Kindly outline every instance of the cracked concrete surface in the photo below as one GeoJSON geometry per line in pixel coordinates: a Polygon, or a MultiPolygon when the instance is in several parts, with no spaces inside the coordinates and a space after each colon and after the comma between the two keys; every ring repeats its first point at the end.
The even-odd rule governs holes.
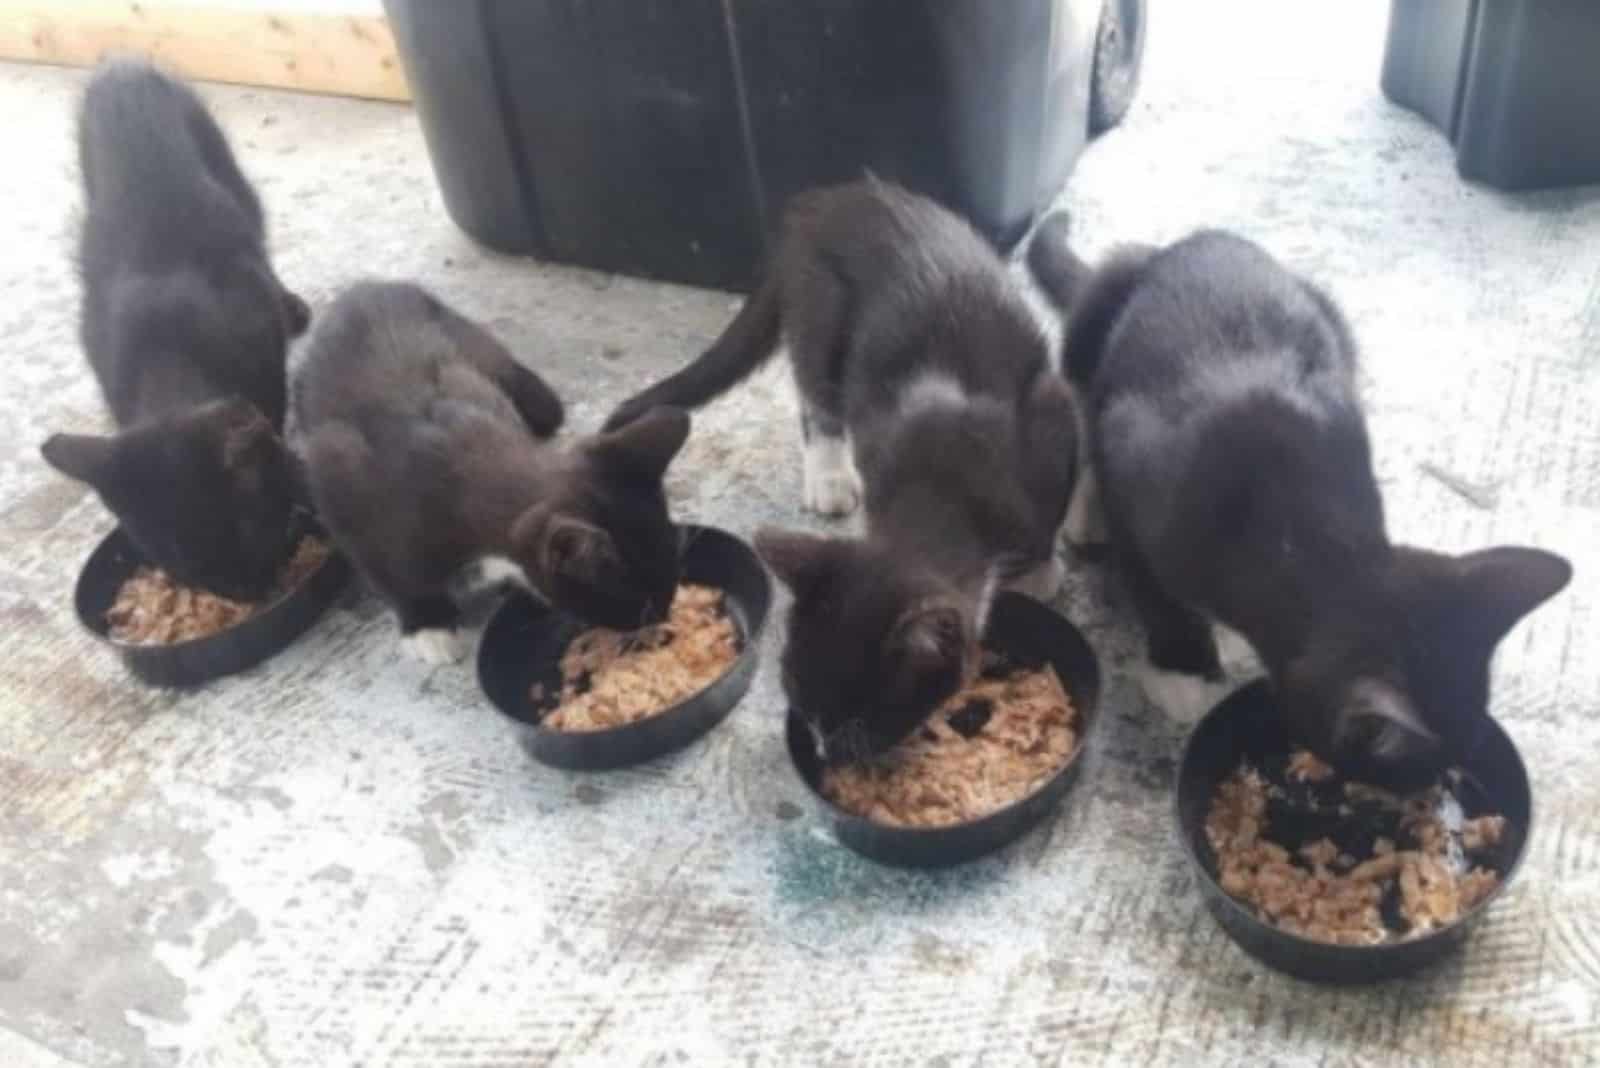
{"type": "MultiPolygon", "coordinates": [[[[1451,550],[1518,540],[1566,552],[1579,568],[1571,590],[1510,635],[1496,663],[1496,707],[1532,766],[1539,825],[1522,878],[1458,957],[1428,975],[1371,991],[1323,991],[1267,973],[1235,950],[1207,916],[1170,828],[1172,762],[1185,728],[1143,704],[1132,676],[1135,644],[1114,587],[1096,566],[1075,560],[1062,604],[1101,652],[1111,682],[1085,777],[1057,818],[1000,856],[939,875],[890,872],[835,845],[786,766],[772,653],[739,711],[699,746],[643,768],[585,777],[532,766],[461,667],[427,670],[399,658],[390,625],[370,599],[342,606],[293,648],[250,674],[183,695],[145,690],[75,624],[69,596],[77,567],[109,523],[91,496],[47,472],[35,449],[49,431],[105,422],[74,336],[77,296],[67,253],[77,201],[70,120],[81,73],[0,66],[0,122],[10,146],[0,184],[5,372],[0,377],[0,616],[0,1065],[262,1066],[750,1063],[975,1064],[1580,1065],[1600,1058],[1600,253],[1600,188],[1510,197],[1459,183],[1443,138],[1377,92],[1385,4],[1155,3],[1144,91],[1125,127],[1088,151],[1064,196],[1090,250],[1222,224],[1256,237],[1338,295],[1362,342],[1381,473],[1397,535],[1451,550]]],[[[736,307],[732,297],[502,259],[475,248],[444,219],[413,115],[396,106],[207,88],[268,206],[282,276],[316,304],[368,272],[416,278],[489,325],[568,397],[573,426],[592,426],[612,402],[692,355],[736,307]]],[[[792,399],[777,368],[704,414],[670,481],[677,514],[747,534],[761,522],[802,523],[792,399]]]]}

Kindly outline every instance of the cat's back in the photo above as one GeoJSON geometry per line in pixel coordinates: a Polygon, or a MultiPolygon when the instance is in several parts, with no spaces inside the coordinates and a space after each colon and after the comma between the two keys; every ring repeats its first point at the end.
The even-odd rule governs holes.
{"type": "Polygon", "coordinates": [[[785,240],[795,254],[819,258],[863,287],[896,279],[934,289],[950,279],[965,276],[1000,277],[1005,269],[994,250],[967,222],[929,198],[877,178],[869,177],[852,183],[813,190],[794,197],[785,220],[785,240]]]}
{"type": "Polygon", "coordinates": [[[1225,231],[1200,231],[1152,256],[1109,334],[1099,374],[1099,387],[1113,392],[1119,389],[1180,391],[1191,399],[1196,391],[1224,400],[1232,394],[1275,392],[1334,402],[1354,389],[1355,348],[1342,314],[1320,290],[1282,265],[1258,244],[1225,231]]]}
{"type": "Polygon", "coordinates": [[[210,249],[255,248],[262,240],[262,220],[252,192],[231,188],[217,175],[219,165],[232,169],[233,162],[223,134],[192,89],[139,60],[112,60],[98,68],[84,94],[79,120],[80,165],[87,206],[83,237],[84,272],[92,284],[103,270],[133,264],[150,269],[187,266],[210,249]]]}
{"type": "Polygon", "coordinates": [[[465,333],[479,329],[420,286],[408,282],[362,281],[345,290],[319,318],[309,340],[291,367],[291,393],[299,426],[307,431],[330,419],[373,424],[389,421],[442,428],[465,414],[520,426],[510,400],[474,366],[462,347],[465,333]]]}

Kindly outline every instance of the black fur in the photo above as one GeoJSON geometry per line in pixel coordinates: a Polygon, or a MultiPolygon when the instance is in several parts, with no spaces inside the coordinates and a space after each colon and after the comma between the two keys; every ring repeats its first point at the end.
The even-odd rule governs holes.
{"type": "MultiPolygon", "coordinates": [[[[1159,668],[1209,676],[1219,670],[1209,622],[1219,620],[1250,640],[1276,684],[1290,729],[1299,741],[1352,775],[1400,785],[1426,781],[1473,750],[1488,718],[1488,668],[1495,645],[1517,621],[1569,582],[1571,566],[1558,555],[1508,547],[1454,557],[1390,544],[1356,383],[1356,352],[1348,326],[1328,296],[1240,237],[1204,231],[1161,251],[1133,250],[1113,256],[1111,268],[1073,293],[1051,287],[1067,306],[1066,365],[1083,372],[1091,410],[1091,444],[1109,529],[1148,632],[1149,658],[1159,668]]],[[[1045,240],[1065,242],[1064,228],[1040,231],[1045,240]]],[[[1058,261],[1068,253],[1058,249],[1029,259],[1058,261]]]]}
{"type": "Polygon", "coordinates": [[[661,477],[688,434],[689,417],[677,410],[653,411],[622,431],[592,437],[567,450],[544,442],[563,422],[561,401],[535,373],[519,364],[495,338],[415,285],[369,282],[348,289],[322,316],[292,374],[291,391],[296,447],[303,453],[313,500],[335,539],[395,610],[402,632],[456,628],[460,613],[450,594],[451,582],[465,566],[490,555],[518,564],[531,585],[563,609],[597,624],[627,629],[664,618],[679,579],[678,535],[669,518],[661,477]]]}
{"type": "Polygon", "coordinates": [[[241,599],[257,599],[269,590],[294,541],[295,486],[290,461],[279,437],[285,410],[285,356],[289,338],[305,330],[310,312],[278,282],[268,259],[261,207],[216,124],[191,90],[142,63],[122,61],[102,66],[85,92],[79,131],[80,161],[87,202],[78,255],[84,291],[81,340],[120,433],[110,437],[57,434],[42,446],[45,459],[64,473],[92,485],[141,551],[182,582],[241,599]]]}
{"type": "Polygon", "coordinates": [[[1076,432],[1070,389],[1050,367],[1047,342],[996,254],[968,225],[932,202],[888,184],[870,180],[801,194],[792,201],[764,280],[728,329],[698,361],[619,407],[608,425],[619,426],[657,404],[697,405],[728,389],[772,355],[782,326],[802,403],[802,433],[809,442],[850,440],[863,485],[868,534],[859,540],[763,530],[756,547],[795,594],[782,670],[788,696],[816,725],[830,756],[882,751],[909,732],[974,669],[981,618],[993,587],[1049,564],[1072,486],[1076,432]],[[953,402],[919,403],[931,375],[953,402]]]}

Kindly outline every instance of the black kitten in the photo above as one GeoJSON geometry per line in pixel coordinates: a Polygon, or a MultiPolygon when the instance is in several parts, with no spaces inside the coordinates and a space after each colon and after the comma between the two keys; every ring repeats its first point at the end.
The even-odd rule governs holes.
{"type": "Polygon", "coordinates": [[[565,611],[596,624],[627,630],[665,618],[679,579],[679,536],[668,515],[661,477],[688,435],[689,417],[680,410],[653,411],[622,431],[594,436],[565,451],[544,442],[563,422],[562,402],[536,374],[519,364],[494,337],[413,284],[363,283],[342,294],[321,318],[290,378],[294,445],[303,456],[314,503],[335,539],[393,608],[411,651],[433,662],[456,658],[459,610],[450,593],[451,582],[468,564],[488,562],[498,574],[533,587],[565,611]]]}
{"type": "Polygon", "coordinates": [[[92,485],[140,551],[181,582],[247,601],[266,595],[292,546],[295,493],[289,458],[278,436],[285,410],[285,356],[288,340],[305,329],[310,314],[303,302],[282,288],[268,260],[261,207],[216,124],[190,89],[139,62],[117,62],[101,67],[86,90],[79,128],[80,163],[88,204],[78,252],[83,285],[82,342],[120,433],[110,437],[57,434],[43,445],[44,458],[63,473],[92,485]]]}
{"type": "Polygon", "coordinates": [[[884,750],[906,735],[976,669],[978,635],[995,588],[1009,584],[1049,598],[1060,581],[1053,545],[1071,490],[1076,435],[1070,388],[1051,368],[1046,340],[998,257],[967,224],[927,199],[872,179],[795,197],[763,282],[719,340],[693,364],[621,406],[609,425],[621,425],[657,404],[699,405],[726,390],[768,358],[785,335],[803,408],[805,503],[822,514],[844,514],[864,498],[868,532],[862,540],[762,531],[756,547],[795,596],[782,672],[788,698],[809,718],[830,757],[853,757],[884,750]]]}
{"type": "Polygon", "coordinates": [[[1232,627],[1250,642],[1271,674],[1295,739],[1355,778],[1400,785],[1421,784],[1474,751],[1487,723],[1489,664],[1496,644],[1520,619],[1567,584],[1572,568],[1563,558],[1535,549],[1502,547],[1456,557],[1390,544],[1356,385],[1356,350],[1344,318],[1325,294],[1240,237],[1204,231],[1163,250],[1125,248],[1091,276],[1069,252],[1064,217],[1044,224],[1029,255],[1041,280],[1068,309],[1066,365],[1090,396],[1092,449],[1108,528],[1148,631],[1149,660],[1157,668],[1198,678],[1220,674],[1210,620],[1232,627]]]}

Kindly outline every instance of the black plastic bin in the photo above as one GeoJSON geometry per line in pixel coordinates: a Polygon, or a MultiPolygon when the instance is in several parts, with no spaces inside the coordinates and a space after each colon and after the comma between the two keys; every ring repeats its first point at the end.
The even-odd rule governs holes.
{"type": "Polygon", "coordinates": [[[1388,98],[1422,115],[1446,134],[1456,149],[1458,171],[1464,177],[1507,190],[1573,185],[1600,181],[1600,0],[1393,0],[1381,85],[1388,98]]]}
{"type": "Polygon", "coordinates": [[[385,0],[446,205],[457,223],[477,240],[498,250],[674,281],[739,289],[749,286],[781,205],[795,191],[872,172],[942,200],[1004,247],[1021,237],[1062,185],[1089,133],[1115,123],[1131,101],[1142,51],[1145,0],[385,0]]]}

